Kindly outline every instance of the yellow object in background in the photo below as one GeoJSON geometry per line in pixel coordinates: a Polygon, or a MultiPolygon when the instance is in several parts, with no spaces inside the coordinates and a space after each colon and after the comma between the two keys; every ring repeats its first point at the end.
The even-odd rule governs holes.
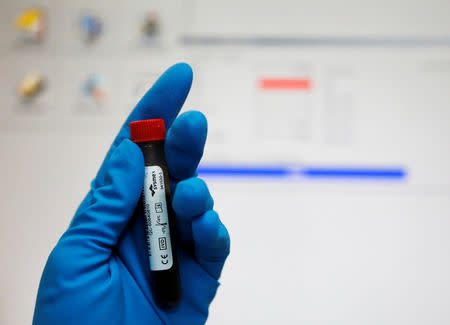
{"type": "Polygon", "coordinates": [[[44,85],[44,81],[41,75],[36,73],[32,74],[30,74],[25,77],[19,85],[18,89],[18,93],[20,97],[25,98],[30,98],[35,96],[42,91],[44,85]]]}
{"type": "Polygon", "coordinates": [[[31,8],[29,9],[24,11],[16,20],[16,26],[21,29],[27,30],[32,29],[39,23],[43,16],[41,10],[37,8],[31,8]]]}
{"type": "Polygon", "coordinates": [[[45,15],[44,11],[41,9],[36,7],[32,7],[23,11],[16,19],[14,24],[17,29],[26,33],[33,39],[38,41],[42,40],[46,30],[45,15]]]}

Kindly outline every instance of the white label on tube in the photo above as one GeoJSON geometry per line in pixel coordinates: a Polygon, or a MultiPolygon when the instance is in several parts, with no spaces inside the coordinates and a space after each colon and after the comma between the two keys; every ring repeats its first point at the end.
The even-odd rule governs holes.
{"type": "Polygon", "coordinates": [[[163,170],[158,166],[145,166],[144,192],[144,212],[146,220],[148,252],[149,252],[150,270],[155,271],[166,270],[171,268],[173,264],[173,257],[172,253],[170,235],[167,205],[165,191],[166,193],[163,170]]]}

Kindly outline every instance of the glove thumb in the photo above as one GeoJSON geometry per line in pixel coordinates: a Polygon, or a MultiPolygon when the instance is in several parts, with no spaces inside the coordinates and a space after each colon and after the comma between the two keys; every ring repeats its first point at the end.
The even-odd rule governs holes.
{"type": "Polygon", "coordinates": [[[112,154],[105,167],[104,176],[93,191],[90,202],[82,207],[75,216],[69,228],[63,236],[59,244],[68,241],[77,246],[79,250],[94,250],[97,257],[104,256],[108,258],[111,254],[111,250],[117,243],[121,235],[132,216],[140,197],[144,178],[144,162],[142,153],[137,145],[125,138],[112,154]]]}

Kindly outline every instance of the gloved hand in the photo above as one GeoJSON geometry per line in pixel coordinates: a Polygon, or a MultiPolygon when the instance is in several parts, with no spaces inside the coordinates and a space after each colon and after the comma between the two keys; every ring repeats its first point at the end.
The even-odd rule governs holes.
{"type": "Polygon", "coordinates": [[[175,119],[186,98],[192,82],[192,71],[187,64],[177,64],[166,71],[141,100],[128,118],[112,145],[96,177],[91,184],[91,189],[77,211],[69,227],[50,254],[41,279],[35,309],[33,324],[37,325],[144,324],[202,324],[207,320],[209,306],[216,293],[219,277],[225,260],[229,252],[229,234],[213,209],[213,201],[205,183],[196,176],[196,169],[202,155],[207,131],[206,119],[201,113],[193,111],[184,113],[175,119]],[[179,263],[182,291],[182,299],[178,306],[169,310],[162,310],[155,304],[151,289],[151,281],[143,216],[134,213],[142,190],[144,175],[144,161],[140,148],[129,140],[129,121],[163,117],[168,128],[165,150],[172,185],[173,205],[178,225],[179,263]]]}

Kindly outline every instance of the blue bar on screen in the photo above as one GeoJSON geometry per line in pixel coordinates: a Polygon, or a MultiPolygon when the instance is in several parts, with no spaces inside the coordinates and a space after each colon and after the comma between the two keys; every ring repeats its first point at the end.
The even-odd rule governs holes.
{"type": "Polygon", "coordinates": [[[282,177],[298,177],[314,179],[380,179],[401,180],[406,178],[407,174],[405,168],[395,167],[323,167],[305,166],[294,168],[291,166],[258,166],[244,165],[240,166],[232,165],[205,165],[198,168],[198,174],[206,176],[237,177],[269,177],[273,178],[282,177]]]}
{"type": "Polygon", "coordinates": [[[341,178],[380,179],[380,178],[387,179],[402,179],[406,177],[406,171],[401,168],[359,168],[355,167],[347,168],[325,167],[306,167],[299,172],[304,176],[310,178],[341,178]]]}

